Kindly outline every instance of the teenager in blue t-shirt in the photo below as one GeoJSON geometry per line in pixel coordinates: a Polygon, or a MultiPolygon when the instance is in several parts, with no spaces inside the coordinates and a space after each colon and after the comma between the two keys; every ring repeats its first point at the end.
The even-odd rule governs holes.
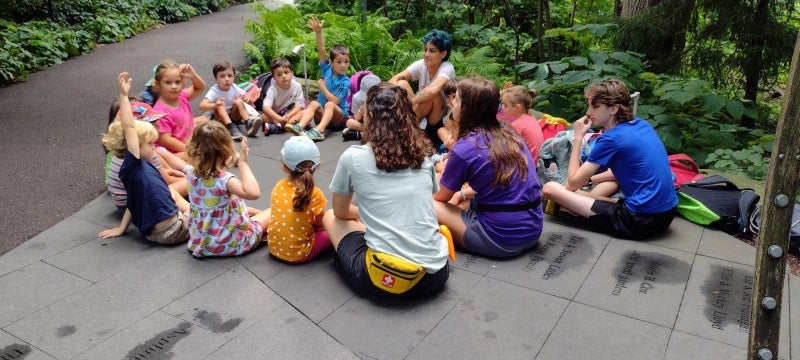
{"type": "Polygon", "coordinates": [[[613,79],[608,79],[590,86],[585,93],[585,98],[589,106],[586,115],[573,124],[574,138],[565,186],[555,182],[549,182],[543,186],[544,197],[582,217],[588,218],[591,225],[616,237],[635,239],[644,239],[667,229],[673,220],[678,201],[666,152],[654,129],[645,121],[632,115],[628,90],[623,82],[613,79]],[[625,199],[612,199],[589,194],[580,190],[601,167],[611,169],[625,199]],[[580,164],[581,140],[591,126],[601,126],[605,131],[598,139],[585,163],[580,164]]]}

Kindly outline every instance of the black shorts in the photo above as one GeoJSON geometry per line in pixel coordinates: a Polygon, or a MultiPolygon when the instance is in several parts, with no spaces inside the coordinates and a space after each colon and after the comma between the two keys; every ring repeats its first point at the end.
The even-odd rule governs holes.
{"type": "Polygon", "coordinates": [[[676,208],[665,212],[650,214],[639,214],[631,212],[624,204],[624,200],[621,199],[618,203],[600,200],[596,200],[593,204],[591,209],[596,215],[589,217],[589,223],[602,231],[615,237],[628,239],[641,240],[648,238],[667,229],[670,225],[676,214],[676,208]]]}
{"type": "Polygon", "coordinates": [[[366,267],[365,254],[367,249],[366,242],[364,238],[364,232],[360,231],[356,231],[345,235],[339,243],[336,252],[337,263],[346,282],[358,293],[379,296],[420,297],[438,292],[444,288],[444,285],[449,276],[449,266],[445,266],[434,274],[426,273],[420,281],[413,287],[405,293],[397,295],[386,292],[373,285],[366,267]]]}

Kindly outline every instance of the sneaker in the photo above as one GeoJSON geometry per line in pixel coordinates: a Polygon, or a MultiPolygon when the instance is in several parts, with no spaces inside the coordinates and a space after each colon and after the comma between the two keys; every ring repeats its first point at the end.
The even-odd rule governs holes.
{"type": "Polygon", "coordinates": [[[275,124],[271,123],[264,123],[263,126],[263,131],[265,136],[267,136],[273,134],[278,134],[280,133],[282,128],[279,126],[275,124]]]}
{"type": "Polygon", "coordinates": [[[431,156],[431,161],[435,164],[436,164],[443,161],[447,158],[448,153],[436,153],[432,155],[431,156]]]}
{"type": "Polygon", "coordinates": [[[588,219],[578,215],[562,207],[558,204],[551,200],[545,199],[544,203],[543,212],[546,214],[553,216],[558,219],[564,220],[576,224],[588,224],[588,219]]]}
{"type": "Polygon", "coordinates": [[[305,135],[303,130],[300,126],[299,124],[287,124],[283,127],[287,132],[291,133],[296,136],[300,136],[305,135]]]}
{"type": "Polygon", "coordinates": [[[342,135],[343,141],[359,140],[361,139],[361,135],[359,131],[354,130],[347,128],[346,128],[342,131],[342,135]]]}
{"type": "Polygon", "coordinates": [[[230,133],[233,140],[236,141],[241,141],[243,137],[243,136],[239,129],[237,125],[231,122],[226,125],[226,126],[230,133]]]}
{"type": "Polygon", "coordinates": [[[312,127],[305,131],[306,135],[314,141],[323,141],[325,140],[325,136],[319,132],[316,128],[312,127]]]}
{"type": "Polygon", "coordinates": [[[247,136],[251,137],[255,137],[261,127],[261,126],[263,122],[261,118],[259,117],[254,117],[246,121],[247,136]]]}

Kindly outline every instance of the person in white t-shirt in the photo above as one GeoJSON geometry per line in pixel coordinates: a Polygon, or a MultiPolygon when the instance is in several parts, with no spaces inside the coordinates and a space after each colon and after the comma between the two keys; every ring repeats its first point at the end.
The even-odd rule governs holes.
{"type": "Polygon", "coordinates": [[[452,52],[452,38],[449,33],[442,30],[434,29],[427,33],[422,40],[424,47],[423,59],[417,60],[404,70],[391,78],[389,82],[405,88],[409,94],[413,108],[418,120],[426,119],[427,123],[425,131],[429,138],[434,142],[434,146],[439,146],[436,132],[441,125],[443,118],[447,111],[447,97],[442,93],[442,89],[449,80],[455,77],[455,71],[453,65],[447,61],[452,52]],[[408,81],[418,81],[418,92],[412,89],[408,81]]]}

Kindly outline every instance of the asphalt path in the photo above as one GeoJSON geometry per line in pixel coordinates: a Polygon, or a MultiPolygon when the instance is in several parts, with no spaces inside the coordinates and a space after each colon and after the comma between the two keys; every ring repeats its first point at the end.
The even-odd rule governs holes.
{"type": "MultiPolygon", "coordinates": [[[[211,69],[214,62],[227,59],[240,68],[246,64],[241,44],[252,37],[244,31],[246,20],[257,18],[249,3],[230,7],[217,13],[196,17],[187,22],[172,24],[143,33],[119,43],[99,46],[93,52],[30,75],[27,82],[0,88],[0,211],[0,256],[74,213],[105,190],[103,175],[105,157],[100,140],[106,128],[109,108],[117,93],[116,76],[122,71],[128,71],[133,79],[133,89],[138,93],[150,77],[153,66],[165,59],[192,64],[209,87],[213,84],[211,69]]],[[[193,104],[197,113],[198,98],[193,104]]]]}

